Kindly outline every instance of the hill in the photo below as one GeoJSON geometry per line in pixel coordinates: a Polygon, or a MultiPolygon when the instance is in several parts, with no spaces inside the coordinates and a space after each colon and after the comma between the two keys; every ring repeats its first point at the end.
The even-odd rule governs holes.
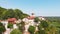
{"type": "Polygon", "coordinates": [[[2,20],[10,18],[14,18],[21,19],[27,16],[30,16],[28,14],[22,13],[24,12],[18,9],[8,9],[1,7],[0,8],[0,20],[2,20]]]}

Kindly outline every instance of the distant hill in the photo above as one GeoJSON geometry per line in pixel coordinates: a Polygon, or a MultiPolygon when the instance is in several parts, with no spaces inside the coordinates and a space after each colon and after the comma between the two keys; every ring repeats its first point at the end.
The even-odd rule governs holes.
{"type": "Polygon", "coordinates": [[[60,17],[45,17],[46,19],[52,22],[60,22],[60,17]]]}

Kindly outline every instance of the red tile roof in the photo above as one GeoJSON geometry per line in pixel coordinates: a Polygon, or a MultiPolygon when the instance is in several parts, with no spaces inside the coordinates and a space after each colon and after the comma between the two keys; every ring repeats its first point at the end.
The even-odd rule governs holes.
{"type": "Polygon", "coordinates": [[[8,22],[16,23],[14,22],[18,19],[14,18],[10,18],[9,17],[8,22]]]}

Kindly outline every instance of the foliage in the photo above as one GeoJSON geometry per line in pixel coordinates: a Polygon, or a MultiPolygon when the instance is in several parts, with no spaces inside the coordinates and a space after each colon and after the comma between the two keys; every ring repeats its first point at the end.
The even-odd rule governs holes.
{"type": "Polygon", "coordinates": [[[12,23],[8,23],[8,27],[7,25],[8,28],[13,28],[13,24],[12,23]]]}
{"type": "Polygon", "coordinates": [[[3,25],[0,21],[0,26],[4,26],[3,25]]]}
{"type": "Polygon", "coordinates": [[[38,30],[35,34],[40,34],[38,30]]]}
{"type": "Polygon", "coordinates": [[[56,34],[60,34],[59,32],[60,32],[60,17],[45,17],[50,22],[52,26],[53,25],[53,28],[52,31],[55,31],[53,29],[55,29],[56,30],[56,34]],[[55,29],[56,28],[56,29],[55,29]]]}
{"type": "Polygon", "coordinates": [[[13,32],[12,30],[10,34],[22,34],[22,32],[18,29],[14,29],[13,32]]]}
{"type": "Polygon", "coordinates": [[[37,33],[44,34],[56,34],[56,29],[57,31],[56,27],[47,21],[41,21],[40,25],[38,26],[39,32],[37,33]]]}
{"type": "Polygon", "coordinates": [[[34,22],[36,22],[40,21],[38,17],[37,16],[34,20],[34,22]]]}
{"type": "Polygon", "coordinates": [[[13,9],[9,9],[6,11],[5,12],[3,15],[3,19],[6,19],[16,17],[15,13],[13,9]]]}
{"type": "Polygon", "coordinates": [[[45,30],[42,25],[43,24],[39,24],[38,29],[40,30],[36,33],[41,34],[46,34],[45,30]]]}
{"type": "Polygon", "coordinates": [[[30,26],[28,30],[31,34],[34,34],[35,30],[35,27],[34,26],[30,26]]]}
{"type": "Polygon", "coordinates": [[[0,32],[4,32],[5,31],[5,27],[4,26],[0,26],[0,32]]]}
{"type": "Polygon", "coordinates": [[[44,28],[48,27],[49,25],[46,21],[42,20],[41,22],[41,26],[44,28]]]}
{"type": "Polygon", "coordinates": [[[0,34],[6,30],[2,23],[0,23],[0,34]]]}
{"type": "Polygon", "coordinates": [[[54,17],[44,17],[51,22],[55,22],[60,23],[60,17],[56,17],[58,16],[54,17]]]}
{"type": "Polygon", "coordinates": [[[22,12],[21,10],[17,9],[8,9],[0,7],[0,19],[2,20],[10,18],[14,18],[21,19],[27,16],[29,16],[29,15],[22,12]]]}
{"type": "Polygon", "coordinates": [[[23,21],[22,22],[17,24],[18,28],[22,33],[24,29],[24,25],[25,25],[23,21]]]}
{"type": "Polygon", "coordinates": [[[2,15],[7,9],[0,7],[0,19],[2,19],[2,15]]]}

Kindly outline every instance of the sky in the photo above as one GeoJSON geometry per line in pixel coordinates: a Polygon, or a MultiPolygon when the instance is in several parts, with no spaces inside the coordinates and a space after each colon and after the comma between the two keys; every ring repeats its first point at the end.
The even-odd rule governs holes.
{"type": "Polygon", "coordinates": [[[23,12],[29,14],[30,16],[32,12],[33,13],[37,16],[60,16],[60,0],[0,0],[0,6],[4,8],[11,9],[9,8],[15,9],[19,9],[23,11],[23,12]]]}

